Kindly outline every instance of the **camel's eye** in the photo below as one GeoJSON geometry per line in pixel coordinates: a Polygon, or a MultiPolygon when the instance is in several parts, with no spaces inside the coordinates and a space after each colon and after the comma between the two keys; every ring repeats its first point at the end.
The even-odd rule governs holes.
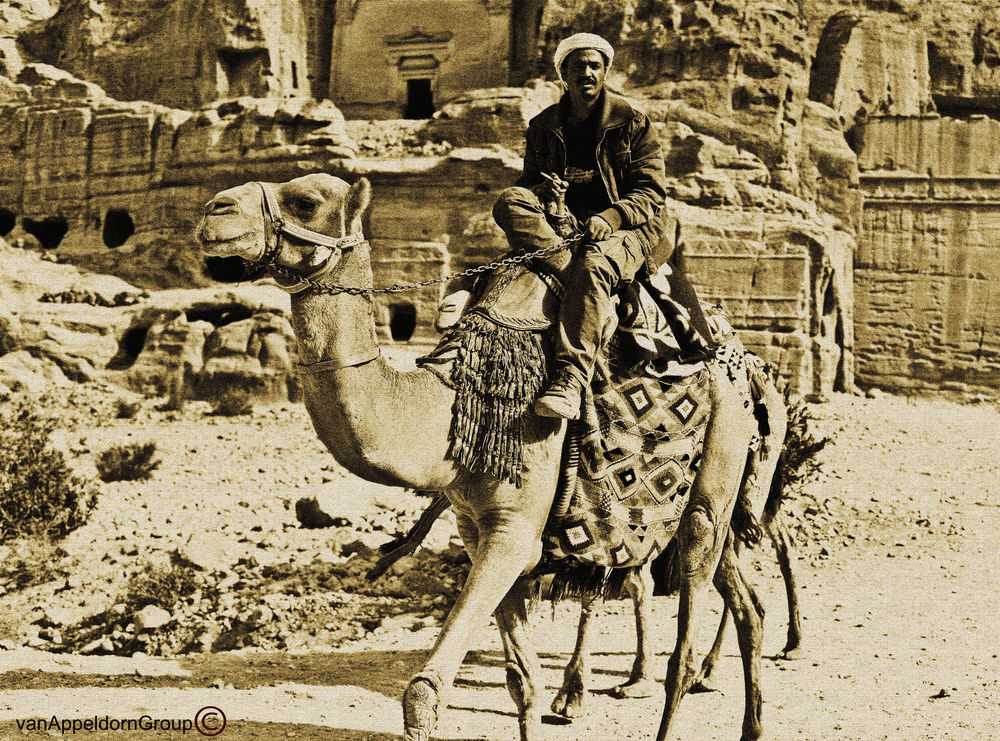
{"type": "Polygon", "coordinates": [[[303,215],[310,215],[315,212],[319,205],[317,201],[309,197],[303,196],[295,197],[292,201],[293,209],[303,215]]]}

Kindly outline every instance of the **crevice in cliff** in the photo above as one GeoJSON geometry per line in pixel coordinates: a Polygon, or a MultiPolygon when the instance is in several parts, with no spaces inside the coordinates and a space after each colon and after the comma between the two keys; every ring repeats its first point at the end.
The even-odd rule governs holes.
{"type": "Polygon", "coordinates": [[[105,216],[102,237],[104,244],[109,248],[116,248],[125,244],[135,231],[134,222],[127,210],[121,209],[109,209],[105,216]]]}
{"type": "Polygon", "coordinates": [[[217,327],[251,318],[253,314],[252,310],[243,305],[236,304],[229,306],[214,306],[203,309],[188,308],[184,313],[188,322],[207,321],[217,327]]]}
{"type": "Polygon", "coordinates": [[[108,370],[127,370],[134,365],[144,347],[149,328],[148,326],[135,326],[126,330],[119,342],[118,352],[106,365],[108,370]]]}
{"type": "Polygon", "coordinates": [[[8,209],[0,208],[0,237],[4,237],[12,231],[16,225],[16,214],[8,209]]]}

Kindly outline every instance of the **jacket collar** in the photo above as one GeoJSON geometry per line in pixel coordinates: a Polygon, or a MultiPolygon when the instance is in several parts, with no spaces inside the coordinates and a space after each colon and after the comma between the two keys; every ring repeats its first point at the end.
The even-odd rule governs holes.
{"type": "MultiPolygon", "coordinates": [[[[602,99],[599,103],[601,107],[601,116],[598,126],[598,131],[625,125],[635,117],[635,111],[625,98],[609,91],[605,88],[601,93],[602,99]]],[[[558,103],[543,110],[535,119],[537,125],[546,129],[556,130],[561,128],[565,121],[565,113],[568,109],[569,103],[568,94],[564,94],[558,103]]]]}

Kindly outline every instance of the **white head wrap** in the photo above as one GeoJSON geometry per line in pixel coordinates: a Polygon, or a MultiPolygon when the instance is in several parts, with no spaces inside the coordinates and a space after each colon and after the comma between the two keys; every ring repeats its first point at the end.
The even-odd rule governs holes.
{"type": "Polygon", "coordinates": [[[614,50],[608,41],[598,35],[590,33],[577,33],[564,39],[558,44],[554,56],[555,69],[562,80],[562,65],[564,61],[572,52],[583,49],[591,49],[599,51],[605,58],[609,69],[614,57],[614,50]]]}

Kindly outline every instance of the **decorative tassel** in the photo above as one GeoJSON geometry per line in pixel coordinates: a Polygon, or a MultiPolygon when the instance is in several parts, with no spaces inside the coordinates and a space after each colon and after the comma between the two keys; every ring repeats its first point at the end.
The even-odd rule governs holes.
{"type": "Polygon", "coordinates": [[[524,416],[543,386],[546,376],[546,364],[541,335],[536,332],[503,327],[474,312],[464,318],[442,341],[441,346],[452,343],[458,346],[458,357],[452,368],[451,381],[456,390],[448,455],[469,470],[488,473],[520,488],[523,450],[524,416]]]}

